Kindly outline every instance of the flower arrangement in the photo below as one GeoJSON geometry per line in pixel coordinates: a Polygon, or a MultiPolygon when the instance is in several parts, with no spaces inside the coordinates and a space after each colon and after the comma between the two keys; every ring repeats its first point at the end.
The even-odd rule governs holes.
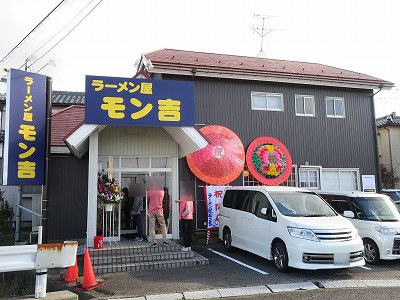
{"type": "Polygon", "coordinates": [[[285,171],[286,165],[286,160],[285,156],[278,146],[270,144],[263,144],[258,146],[255,150],[253,154],[253,160],[255,163],[255,167],[264,177],[269,178],[274,178],[278,177],[285,171]]]}
{"type": "Polygon", "coordinates": [[[120,191],[118,184],[116,183],[114,178],[109,179],[107,175],[100,175],[98,179],[98,185],[97,183],[98,191],[97,198],[100,203],[107,204],[116,204],[120,203],[123,199],[123,196],[120,191]]]}
{"type": "Polygon", "coordinates": [[[268,136],[263,136],[252,141],[248,147],[246,154],[247,167],[253,177],[263,184],[271,186],[275,186],[280,185],[288,179],[292,172],[292,159],[289,152],[283,143],[276,139],[268,136]]]}

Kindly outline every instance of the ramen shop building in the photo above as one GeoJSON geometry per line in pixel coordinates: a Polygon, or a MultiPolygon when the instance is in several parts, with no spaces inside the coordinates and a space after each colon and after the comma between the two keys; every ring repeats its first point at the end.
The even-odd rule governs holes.
{"type": "MultiPolygon", "coordinates": [[[[269,170],[267,174],[256,174],[265,167],[257,165],[247,151],[257,152],[252,143],[259,140],[276,141],[273,147],[284,149],[280,152],[290,159],[291,164],[286,164],[285,180],[277,184],[320,190],[363,190],[363,176],[372,176],[377,190],[379,190],[379,168],[377,155],[373,95],[377,90],[391,88],[393,83],[368,75],[319,64],[167,49],[163,49],[142,55],[137,72],[137,78],[131,79],[90,76],[86,77],[85,120],[65,137],[64,141],[73,155],[68,159],[88,165],[87,200],[87,224],[83,232],[90,247],[93,237],[103,229],[99,227],[107,213],[97,202],[97,174],[107,174],[116,179],[121,187],[129,187],[130,196],[144,195],[152,183],[167,187],[173,200],[188,194],[195,200],[196,214],[195,229],[204,229],[207,218],[203,187],[217,182],[233,185],[263,185],[267,179],[279,178],[281,169],[269,170]],[[214,168],[213,163],[219,157],[225,162],[221,168],[214,168]],[[192,156],[202,152],[202,164],[192,156]],[[228,160],[240,162],[231,167],[228,160]],[[229,182],[220,181],[221,177],[229,177],[229,182]],[[232,153],[232,146],[239,150],[232,153]],[[222,137],[223,143],[215,143],[222,137]],[[203,164],[210,166],[202,169],[203,164]]],[[[169,237],[179,238],[178,206],[172,201],[168,227],[169,237]]],[[[109,236],[109,240],[118,239],[125,229],[122,220],[117,235],[109,236]]],[[[66,160],[62,156],[53,159],[54,166],[66,160]]]]}

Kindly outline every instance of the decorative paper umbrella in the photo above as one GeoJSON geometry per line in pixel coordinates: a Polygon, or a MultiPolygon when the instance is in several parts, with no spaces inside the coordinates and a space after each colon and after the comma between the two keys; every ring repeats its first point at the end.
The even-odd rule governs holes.
{"type": "Polygon", "coordinates": [[[215,185],[222,185],[230,183],[240,175],[244,166],[245,154],[243,145],[238,136],[226,127],[214,125],[210,125],[200,129],[201,133],[207,138],[210,144],[204,148],[192,154],[186,156],[188,164],[190,169],[198,178],[207,183],[215,185]]]}
{"type": "Polygon", "coordinates": [[[260,182],[267,185],[278,185],[285,181],[290,176],[292,169],[292,160],[289,152],[282,142],[272,137],[259,137],[251,142],[246,153],[246,159],[248,168],[251,174],[260,182]]]}

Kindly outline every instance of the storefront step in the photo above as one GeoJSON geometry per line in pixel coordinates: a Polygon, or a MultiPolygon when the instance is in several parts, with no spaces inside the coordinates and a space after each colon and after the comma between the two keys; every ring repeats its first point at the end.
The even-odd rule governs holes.
{"type": "Polygon", "coordinates": [[[103,249],[89,249],[91,257],[99,256],[103,256],[124,255],[132,255],[146,253],[151,253],[172,252],[181,250],[182,246],[174,242],[169,240],[168,242],[169,246],[163,246],[160,242],[155,248],[148,241],[136,242],[129,241],[115,242],[117,243],[111,242],[112,243],[104,242],[103,249]]]}
{"type": "Polygon", "coordinates": [[[105,243],[103,249],[89,249],[94,272],[97,274],[106,273],[131,271],[148,270],[166,268],[185,267],[203,265],[209,264],[208,259],[193,251],[182,251],[182,246],[172,241],[168,241],[169,245],[165,246],[159,245],[154,247],[146,241],[140,242],[125,241],[114,243],[105,243]]]}
{"type": "Polygon", "coordinates": [[[130,271],[151,270],[168,268],[187,267],[192,267],[202,265],[206,265],[209,263],[207,259],[200,255],[196,253],[193,258],[188,259],[166,260],[154,261],[140,262],[128,264],[123,263],[123,264],[102,265],[94,266],[93,269],[96,274],[122,272],[130,271]]]}
{"type": "Polygon", "coordinates": [[[189,259],[194,257],[193,251],[183,252],[179,250],[177,251],[164,251],[157,253],[150,252],[144,253],[130,254],[129,252],[125,254],[121,253],[121,255],[115,256],[115,255],[92,257],[92,261],[93,265],[115,264],[126,263],[132,263],[152,261],[174,260],[179,259],[189,259]]]}

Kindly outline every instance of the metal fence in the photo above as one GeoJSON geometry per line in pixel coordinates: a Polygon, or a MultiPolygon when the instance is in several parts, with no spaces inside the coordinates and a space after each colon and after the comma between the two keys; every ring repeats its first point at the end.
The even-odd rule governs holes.
{"type": "Polygon", "coordinates": [[[20,236],[19,241],[16,241],[16,237],[15,228],[10,231],[11,232],[4,233],[0,233],[0,246],[10,246],[18,244],[37,244],[38,239],[37,241],[38,235],[34,232],[32,232],[29,227],[29,229],[22,229],[20,232],[20,236]]]}

